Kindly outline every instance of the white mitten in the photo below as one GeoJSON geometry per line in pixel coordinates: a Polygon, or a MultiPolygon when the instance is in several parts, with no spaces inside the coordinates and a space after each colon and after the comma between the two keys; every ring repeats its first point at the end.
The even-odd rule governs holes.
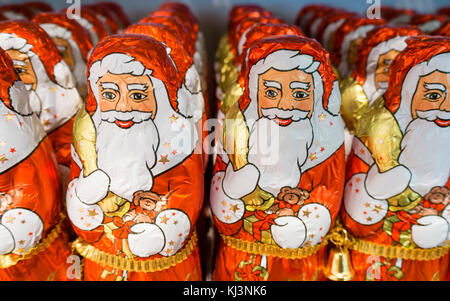
{"type": "Polygon", "coordinates": [[[133,232],[128,235],[128,242],[131,252],[135,255],[139,257],[148,257],[156,254],[162,251],[164,247],[165,243],[165,239],[164,235],[162,231],[157,225],[149,223],[139,223],[134,225],[129,229],[133,232]]]}
{"type": "Polygon", "coordinates": [[[31,210],[22,208],[13,208],[4,213],[1,218],[1,234],[5,239],[5,243],[2,236],[1,249],[5,252],[12,252],[16,254],[21,255],[26,253],[40,242],[44,228],[44,224],[39,216],[31,210]],[[4,231],[9,230],[10,236],[4,231]],[[11,250],[11,245],[14,248],[11,250]],[[10,242],[12,238],[13,242],[10,242]]]}
{"type": "Polygon", "coordinates": [[[422,248],[433,248],[438,246],[444,242],[447,238],[449,231],[449,225],[446,219],[440,216],[434,215],[430,215],[422,217],[417,220],[418,225],[413,225],[411,229],[412,239],[416,245],[422,248]]]}
{"type": "Polygon", "coordinates": [[[105,198],[108,192],[110,183],[110,179],[106,173],[101,170],[97,170],[85,177],[83,175],[83,171],[81,172],[75,187],[75,192],[78,197],[83,203],[88,204],[95,204],[105,198]]]}
{"type": "Polygon", "coordinates": [[[403,165],[399,165],[387,171],[383,172],[379,172],[378,166],[374,163],[369,170],[366,177],[365,185],[368,193],[372,198],[380,200],[388,199],[404,191],[408,186],[410,182],[411,178],[411,174],[409,170],[403,165]]]}
{"type": "Polygon", "coordinates": [[[271,231],[273,239],[277,245],[283,248],[299,248],[304,242],[306,238],[306,227],[302,220],[294,216],[281,216],[274,220],[275,224],[271,226],[271,231]]]}

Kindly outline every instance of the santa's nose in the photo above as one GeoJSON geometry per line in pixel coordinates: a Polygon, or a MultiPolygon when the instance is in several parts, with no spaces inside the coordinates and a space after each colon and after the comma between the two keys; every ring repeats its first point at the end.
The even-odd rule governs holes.
{"type": "Polygon", "coordinates": [[[293,105],[289,98],[284,96],[283,98],[282,96],[279,102],[277,107],[282,110],[289,110],[293,109],[293,105]]]}
{"type": "Polygon", "coordinates": [[[447,95],[445,99],[441,104],[439,108],[441,111],[445,111],[450,112],[450,97],[447,95]]]}
{"type": "Polygon", "coordinates": [[[125,95],[121,95],[116,105],[116,111],[125,112],[127,112],[132,111],[132,107],[128,99],[125,95]]]}

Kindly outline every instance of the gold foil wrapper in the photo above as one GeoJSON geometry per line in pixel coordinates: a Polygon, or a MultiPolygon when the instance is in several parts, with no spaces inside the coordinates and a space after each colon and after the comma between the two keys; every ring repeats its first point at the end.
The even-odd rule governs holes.
{"type": "Polygon", "coordinates": [[[341,103],[341,114],[347,127],[350,131],[350,132],[354,133],[357,127],[357,124],[360,120],[364,112],[364,108],[368,105],[368,100],[366,95],[362,87],[353,77],[349,76],[342,81],[340,81],[341,103]]]}

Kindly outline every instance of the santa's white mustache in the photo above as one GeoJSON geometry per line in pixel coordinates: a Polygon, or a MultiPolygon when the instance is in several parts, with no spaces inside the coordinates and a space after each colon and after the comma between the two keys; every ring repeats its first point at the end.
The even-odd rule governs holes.
{"type": "Polygon", "coordinates": [[[110,111],[102,111],[101,114],[101,120],[106,122],[113,123],[117,120],[124,121],[132,121],[135,123],[140,123],[140,122],[149,120],[152,116],[152,112],[132,111],[128,112],[110,111]]]}
{"type": "Polygon", "coordinates": [[[387,89],[388,87],[388,82],[386,81],[379,81],[378,84],[379,88],[383,89],[387,89]]]}
{"type": "Polygon", "coordinates": [[[307,118],[307,117],[310,112],[297,109],[288,110],[284,110],[276,108],[272,108],[264,109],[266,108],[261,108],[261,114],[265,117],[271,120],[275,118],[286,119],[292,119],[292,121],[299,121],[299,120],[307,118]]]}
{"type": "Polygon", "coordinates": [[[424,119],[428,121],[433,121],[437,119],[448,120],[450,120],[450,113],[449,111],[433,110],[429,110],[427,111],[416,111],[417,116],[422,119],[424,119]]]}

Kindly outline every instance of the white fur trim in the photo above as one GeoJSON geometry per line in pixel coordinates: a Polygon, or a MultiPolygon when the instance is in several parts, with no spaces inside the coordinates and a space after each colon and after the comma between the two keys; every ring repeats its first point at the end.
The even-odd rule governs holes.
{"type": "Polygon", "coordinates": [[[74,81],[73,76],[68,66],[65,62],[61,60],[61,61],[57,63],[54,67],[54,73],[55,79],[58,84],[66,89],[70,89],[74,88],[74,81]]]}
{"type": "Polygon", "coordinates": [[[447,239],[449,231],[449,224],[446,219],[440,216],[435,215],[431,215],[422,217],[417,220],[418,224],[412,226],[411,231],[412,235],[412,239],[416,245],[422,248],[431,248],[436,247],[440,245],[447,239]]]}
{"type": "Polygon", "coordinates": [[[336,116],[340,114],[341,101],[341,97],[338,80],[334,81],[332,90],[328,99],[327,107],[326,110],[332,114],[336,116]]]}
{"type": "Polygon", "coordinates": [[[78,197],[83,203],[92,205],[97,203],[106,197],[108,192],[110,183],[110,179],[106,173],[101,170],[97,170],[85,177],[83,175],[83,171],[81,171],[79,179],[76,185],[75,192],[78,197]]]}
{"type": "Polygon", "coordinates": [[[274,221],[276,223],[270,227],[273,239],[276,244],[282,248],[291,248],[293,249],[298,248],[305,242],[307,229],[303,221],[295,216],[284,216],[276,218],[274,221]]]}
{"type": "Polygon", "coordinates": [[[347,61],[348,56],[350,48],[350,44],[354,41],[360,38],[364,38],[369,31],[375,26],[373,25],[365,25],[359,27],[345,36],[340,50],[341,57],[340,62],[338,68],[339,73],[343,79],[344,78],[345,78],[351,70],[348,68],[352,66],[348,66],[347,61]]]}
{"type": "Polygon", "coordinates": [[[369,170],[366,177],[365,184],[368,194],[372,197],[380,200],[387,199],[396,195],[404,191],[408,186],[410,182],[411,178],[411,174],[409,170],[403,165],[399,165],[387,171],[381,173],[378,168],[377,164],[373,164],[369,170]]]}
{"type": "Polygon", "coordinates": [[[235,171],[231,163],[229,163],[226,169],[225,176],[223,180],[223,189],[226,195],[233,199],[239,199],[255,190],[256,186],[257,186],[260,174],[259,171],[255,165],[249,163],[240,169],[235,171]]]}
{"type": "Polygon", "coordinates": [[[164,235],[162,231],[157,225],[149,223],[139,223],[134,225],[129,229],[133,232],[128,235],[128,242],[130,250],[135,255],[139,257],[148,257],[161,252],[165,244],[165,240],[164,235]]]}
{"type": "Polygon", "coordinates": [[[376,69],[378,65],[378,61],[380,56],[392,50],[401,51],[405,49],[407,45],[405,41],[408,36],[399,36],[383,42],[379,44],[372,48],[368,55],[366,65],[365,67],[366,71],[366,79],[362,87],[370,103],[375,100],[378,93],[375,93],[377,89],[375,83],[375,75],[376,69]]]}

